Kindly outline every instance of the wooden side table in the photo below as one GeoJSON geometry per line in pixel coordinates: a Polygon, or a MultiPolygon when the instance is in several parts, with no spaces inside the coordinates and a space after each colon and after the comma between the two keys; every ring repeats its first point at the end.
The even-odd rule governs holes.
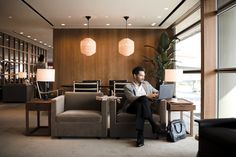
{"type": "Polygon", "coordinates": [[[189,111],[190,113],[190,135],[193,136],[193,112],[196,108],[196,106],[191,102],[185,99],[184,99],[180,98],[182,99],[177,99],[177,101],[172,101],[171,99],[167,99],[167,104],[168,118],[168,122],[172,121],[171,120],[171,112],[176,111],[180,111],[180,116],[182,120],[183,118],[183,111],[189,111]]]}
{"type": "Polygon", "coordinates": [[[48,100],[34,99],[26,103],[26,135],[34,135],[33,133],[39,129],[42,128],[48,128],[48,134],[46,135],[50,135],[51,133],[51,105],[52,101],[50,100],[48,100]],[[32,130],[30,129],[29,124],[29,112],[31,111],[36,111],[37,113],[37,127],[32,130]],[[40,111],[47,111],[48,113],[48,126],[41,126],[40,123],[40,111]]]}

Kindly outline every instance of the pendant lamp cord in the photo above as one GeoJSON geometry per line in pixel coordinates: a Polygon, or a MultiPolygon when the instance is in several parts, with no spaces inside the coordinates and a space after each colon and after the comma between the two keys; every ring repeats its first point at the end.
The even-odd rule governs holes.
{"type": "Polygon", "coordinates": [[[126,21],[126,39],[128,37],[127,28],[127,21],[129,17],[130,16],[124,16],[124,18],[126,21]]]}
{"type": "Polygon", "coordinates": [[[91,17],[92,16],[86,16],[86,18],[88,22],[88,38],[90,33],[89,30],[89,21],[91,17]]]}

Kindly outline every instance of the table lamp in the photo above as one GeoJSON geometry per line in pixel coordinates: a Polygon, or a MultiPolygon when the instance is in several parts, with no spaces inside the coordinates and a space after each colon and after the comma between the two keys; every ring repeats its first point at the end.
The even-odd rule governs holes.
{"type": "MultiPolygon", "coordinates": [[[[55,80],[55,69],[37,69],[36,77],[36,81],[39,94],[40,100],[42,97],[41,93],[42,94],[43,93],[40,89],[38,81],[39,82],[45,82],[44,87],[45,85],[45,91],[43,92],[48,92],[48,90],[46,86],[46,83],[49,82],[54,82],[55,80]]],[[[45,94],[46,98],[47,100],[47,94],[45,94]]]]}
{"type": "Polygon", "coordinates": [[[22,84],[23,82],[23,80],[27,77],[27,73],[25,72],[18,72],[18,79],[19,79],[22,84]]]}
{"type": "MultiPolygon", "coordinates": [[[[176,82],[180,80],[181,80],[183,72],[181,69],[165,69],[165,77],[164,82],[168,83],[172,83],[176,84],[176,82]]],[[[177,101],[177,99],[175,95],[175,93],[174,91],[174,95],[172,101],[177,101]]],[[[176,92],[176,85],[175,86],[175,90],[176,92]]]]}

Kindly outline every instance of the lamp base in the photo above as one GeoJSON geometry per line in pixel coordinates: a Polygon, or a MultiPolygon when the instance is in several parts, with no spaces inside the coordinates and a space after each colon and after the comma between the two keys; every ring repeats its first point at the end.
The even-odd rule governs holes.
{"type": "Polygon", "coordinates": [[[178,98],[174,97],[176,98],[171,98],[171,100],[169,101],[173,102],[177,102],[178,100],[178,98]]]}

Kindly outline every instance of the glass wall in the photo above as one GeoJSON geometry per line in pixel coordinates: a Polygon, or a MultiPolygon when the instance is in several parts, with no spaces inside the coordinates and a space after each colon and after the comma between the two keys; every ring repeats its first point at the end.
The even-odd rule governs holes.
{"type": "Polygon", "coordinates": [[[217,66],[218,78],[218,104],[217,109],[218,117],[222,118],[227,117],[236,117],[236,105],[235,101],[236,91],[236,61],[235,63],[236,55],[236,29],[235,31],[236,25],[236,20],[232,20],[236,18],[236,6],[235,6],[230,9],[226,10],[223,12],[218,14],[218,62],[217,66]]]}
{"type": "MultiPolygon", "coordinates": [[[[33,69],[39,55],[42,54],[47,57],[47,50],[43,49],[32,44],[16,38],[4,33],[0,32],[0,63],[1,61],[0,68],[0,85],[6,84],[9,83],[15,83],[19,82],[18,79],[17,73],[20,72],[26,72],[27,74],[27,79],[32,82],[34,79],[34,71],[33,69]]],[[[47,58],[44,59],[47,61],[47,58]]]]}
{"type": "Polygon", "coordinates": [[[188,17],[179,24],[176,27],[176,32],[177,36],[180,40],[180,41],[176,43],[176,68],[178,69],[182,69],[184,73],[183,74],[182,79],[176,83],[176,94],[177,98],[184,98],[193,102],[196,106],[196,110],[194,111],[194,115],[200,118],[201,106],[200,101],[201,103],[201,76],[200,72],[201,68],[201,44],[200,21],[200,9],[198,9],[188,17]]]}
{"type": "Polygon", "coordinates": [[[181,41],[176,44],[176,61],[177,59],[176,68],[179,69],[183,69],[184,73],[182,78],[181,81],[177,82],[176,87],[176,96],[179,98],[184,98],[191,101],[196,105],[196,109],[194,112],[197,117],[200,117],[201,107],[200,103],[201,101],[201,77],[200,73],[201,65],[201,37],[200,32],[197,33],[181,41]]]}

